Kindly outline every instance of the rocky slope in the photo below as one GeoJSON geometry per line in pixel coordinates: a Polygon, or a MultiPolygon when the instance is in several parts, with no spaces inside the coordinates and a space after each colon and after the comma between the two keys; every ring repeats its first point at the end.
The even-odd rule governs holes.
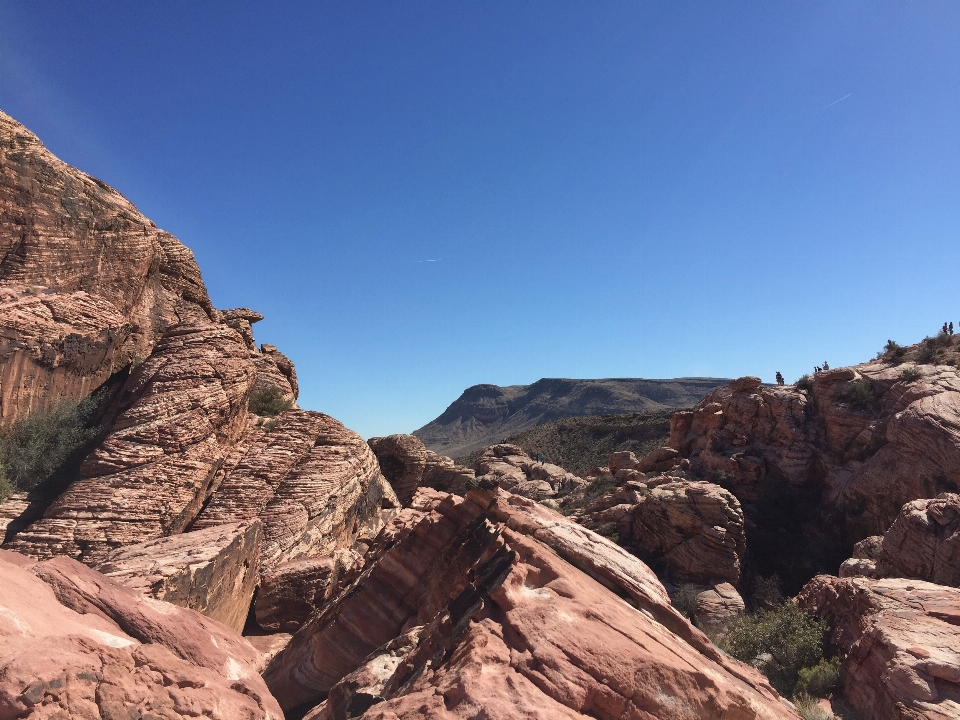
{"type": "Polygon", "coordinates": [[[436,419],[413,433],[429,448],[437,453],[454,457],[463,457],[518,433],[561,418],[622,413],[634,413],[690,407],[713,389],[729,381],[723,379],[707,378],[680,378],[669,380],[619,379],[582,380],[560,379],[542,379],[530,385],[509,386],[477,385],[469,388],[436,419]]]}

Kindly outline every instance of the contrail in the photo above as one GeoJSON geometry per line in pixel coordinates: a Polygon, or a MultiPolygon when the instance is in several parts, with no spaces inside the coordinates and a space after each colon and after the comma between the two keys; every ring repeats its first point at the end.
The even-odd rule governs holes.
{"type": "Polygon", "coordinates": [[[411,261],[415,263],[434,262],[438,262],[442,260],[443,259],[426,259],[424,260],[417,260],[411,261]]]}
{"type": "Polygon", "coordinates": [[[838,100],[831,103],[816,112],[820,112],[833,106],[852,96],[853,92],[843,97],[838,100]]]}

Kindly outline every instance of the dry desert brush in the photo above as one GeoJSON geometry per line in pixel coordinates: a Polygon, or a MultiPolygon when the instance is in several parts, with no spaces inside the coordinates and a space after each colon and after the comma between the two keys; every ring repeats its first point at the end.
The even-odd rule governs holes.
{"type": "Polygon", "coordinates": [[[99,432],[99,428],[91,425],[98,406],[99,396],[95,395],[80,401],[62,400],[47,409],[34,411],[0,432],[0,497],[15,491],[28,491],[49,479],[69,460],[83,449],[99,432]]]}

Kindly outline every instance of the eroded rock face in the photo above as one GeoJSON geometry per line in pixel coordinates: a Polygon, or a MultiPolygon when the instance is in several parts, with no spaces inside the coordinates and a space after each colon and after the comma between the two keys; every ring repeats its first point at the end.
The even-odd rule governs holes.
{"type": "Polygon", "coordinates": [[[881,720],[928,720],[960,717],[960,601],[960,590],[915,580],[895,579],[839,578],[819,576],[810,581],[797,598],[802,608],[828,620],[830,627],[830,640],[842,653],[845,696],[864,716],[881,720]]]}
{"type": "Polygon", "coordinates": [[[122,548],[109,555],[106,560],[95,567],[99,572],[119,583],[155,598],[194,610],[221,622],[239,632],[243,629],[259,576],[262,524],[256,519],[249,523],[235,523],[158,539],[122,548]]]}
{"type": "Polygon", "coordinates": [[[892,525],[884,535],[877,569],[884,575],[923,579],[937,584],[957,587],[960,583],[960,495],[945,492],[936,498],[916,500],[905,505],[892,525]]]}
{"type": "Polygon", "coordinates": [[[264,673],[268,683],[287,706],[303,704],[329,691],[329,699],[307,717],[339,718],[347,707],[355,718],[473,718],[482,710],[488,718],[541,717],[652,718],[796,718],[756,671],[722,655],[670,607],[664,589],[648,569],[626,584],[655,612],[638,610],[560,556],[537,537],[546,538],[617,587],[615,577],[636,560],[607,540],[528,500],[495,491],[473,493],[466,499],[422,489],[412,503],[386,526],[362,574],[297,633],[264,673]],[[660,616],[682,629],[690,643],[653,618],[660,616]]]}
{"type": "Polygon", "coordinates": [[[699,593],[696,598],[695,619],[698,627],[709,633],[718,633],[726,631],[737,618],[743,615],[746,605],[734,586],[728,583],[720,583],[712,588],[699,593]]]}
{"type": "Polygon", "coordinates": [[[744,517],[739,503],[732,493],[710,483],[671,479],[650,489],[629,512],[632,522],[627,539],[635,543],[645,553],[662,561],[668,574],[680,581],[706,584],[713,580],[735,584],[739,582],[743,556],[745,552],[744,517]]]}
{"type": "Polygon", "coordinates": [[[363,439],[329,416],[311,411],[287,410],[278,417],[276,426],[269,432],[260,427],[248,432],[228,459],[216,490],[191,527],[201,529],[226,523],[247,522],[259,518],[265,527],[261,560],[264,573],[282,563],[304,558],[331,556],[336,550],[352,546],[362,523],[379,517],[380,506],[397,505],[396,497],[381,476],[375,455],[363,439]]]}
{"type": "Polygon", "coordinates": [[[0,424],[5,424],[57,398],[83,398],[116,371],[147,355],[170,326],[182,322],[206,323],[217,319],[192,253],[174,237],[160,230],[114,189],[57,159],[23,126],[0,111],[0,280],[4,285],[0,301],[0,424]]]}
{"type": "Polygon", "coordinates": [[[943,365],[892,366],[879,361],[815,374],[809,395],[793,386],[763,387],[757,378],[742,378],[708,395],[693,410],[677,413],[672,423],[670,445],[709,478],[721,478],[743,501],[757,500],[771,483],[780,482],[795,488],[823,489],[824,506],[844,515],[855,537],[881,533],[892,523],[905,502],[960,488],[960,374],[955,367],[943,365]],[[914,381],[901,380],[901,373],[906,366],[915,367],[922,377],[914,381]],[[857,383],[868,389],[857,402],[849,398],[857,383]]]}
{"type": "Polygon", "coordinates": [[[280,720],[283,714],[256,671],[257,652],[240,636],[228,628],[197,613],[145,597],[66,557],[40,563],[0,550],[0,717],[42,719],[62,717],[95,720],[110,717],[162,717],[177,720],[198,717],[250,720],[280,720]]]}
{"type": "Polygon", "coordinates": [[[474,485],[476,478],[475,470],[457,464],[450,458],[427,450],[426,463],[420,483],[422,487],[428,487],[443,492],[463,495],[474,485]]]}
{"type": "Polygon", "coordinates": [[[118,417],[109,434],[83,462],[80,477],[45,511],[45,516],[20,533],[6,547],[38,558],[66,555],[91,563],[101,562],[118,547],[182,532],[198,513],[227,449],[243,434],[248,416],[245,406],[255,373],[241,338],[233,329],[222,325],[187,325],[172,326],[149,358],[137,367],[122,390],[121,402],[125,409],[118,417]]]}
{"type": "Polygon", "coordinates": [[[420,439],[411,435],[397,434],[385,437],[372,438],[367,442],[377,457],[382,472],[393,488],[402,506],[409,505],[422,479],[427,463],[427,450],[420,439]]]}
{"type": "Polygon", "coordinates": [[[484,479],[516,494],[537,499],[553,496],[562,491],[568,491],[585,484],[582,479],[553,464],[537,462],[528,456],[519,446],[508,444],[500,444],[489,447],[482,451],[474,464],[474,469],[478,480],[484,479]]]}

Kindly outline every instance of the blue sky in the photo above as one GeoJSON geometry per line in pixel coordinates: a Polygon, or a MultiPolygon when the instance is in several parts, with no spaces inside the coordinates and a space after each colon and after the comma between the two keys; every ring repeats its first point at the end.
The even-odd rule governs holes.
{"type": "Polygon", "coordinates": [[[914,343],[950,319],[960,324],[960,4],[953,2],[499,2],[109,3],[0,0],[0,108],[28,126],[61,158],[106,181],[195,251],[217,307],[249,306],[267,315],[255,328],[258,341],[276,343],[298,365],[302,406],[330,413],[366,436],[413,430],[439,414],[464,388],[477,383],[520,384],[547,377],[773,376],[776,369],[792,380],[826,359],[835,366],[868,360],[889,338],[914,343]]]}

